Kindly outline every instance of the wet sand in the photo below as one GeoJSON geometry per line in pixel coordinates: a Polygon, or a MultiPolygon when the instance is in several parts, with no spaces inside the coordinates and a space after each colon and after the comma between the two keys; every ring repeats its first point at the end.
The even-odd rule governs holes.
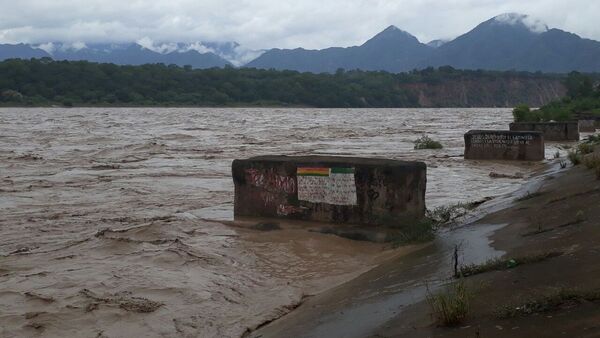
{"type": "Polygon", "coordinates": [[[503,127],[510,117],[509,110],[356,110],[206,109],[0,109],[0,114],[0,337],[40,336],[49,337],[76,336],[113,337],[145,336],[236,337],[290,311],[312,294],[316,294],[351,279],[393,257],[409,254],[414,247],[391,250],[385,245],[353,241],[292,228],[266,233],[228,226],[224,221],[232,218],[233,185],[229,174],[232,159],[270,153],[291,154],[339,154],[425,160],[429,166],[428,207],[482,198],[517,189],[534,171],[537,166],[462,162],[462,133],[468,129],[503,127]],[[442,141],[447,147],[438,151],[412,151],[412,141],[424,132],[442,141]],[[491,179],[488,172],[524,173],[524,179],[491,179]],[[466,189],[466,182],[477,189],[466,189]]]}

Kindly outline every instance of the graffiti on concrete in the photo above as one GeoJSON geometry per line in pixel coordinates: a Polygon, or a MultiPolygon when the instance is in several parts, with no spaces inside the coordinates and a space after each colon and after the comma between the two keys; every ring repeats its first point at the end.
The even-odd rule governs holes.
{"type": "Polygon", "coordinates": [[[293,177],[279,175],[273,169],[269,170],[246,169],[246,178],[250,185],[261,188],[270,192],[282,192],[292,194],[296,192],[296,183],[293,177]]]}
{"type": "Polygon", "coordinates": [[[534,138],[532,135],[522,135],[500,134],[495,133],[493,134],[481,134],[473,135],[471,139],[471,143],[472,147],[484,147],[501,148],[505,148],[513,146],[524,145],[529,145],[534,138]]]}
{"type": "Polygon", "coordinates": [[[357,199],[356,186],[354,174],[354,168],[336,168],[314,167],[297,167],[298,195],[298,200],[316,203],[325,203],[335,205],[357,205],[357,199]]]}

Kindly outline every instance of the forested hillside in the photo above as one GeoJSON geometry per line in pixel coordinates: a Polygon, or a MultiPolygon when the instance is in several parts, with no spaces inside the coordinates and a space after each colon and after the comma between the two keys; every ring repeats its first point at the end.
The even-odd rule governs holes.
{"type": "Polygon", "coordinates": [[[52,105],[103,106],[247,106],[255,105],[274,106],[339,107],[511,107],[519,103],[539,106],[563,96],[566,92],[562,76],[522,72],[467,71],[456,70],[451,67],[429,68],[398,74],[383,72],[346,71],[340,70],[334,74],[319,74],[245,68],[235,69],[231,67],[200,70],[172,65],[152,64],[137,66],[123,66],[85,62],[55,61],[46,58],[26,60],[11,59],[0,63],[0,104],[7,106],[23,105],[36,106],[52,105]]]}

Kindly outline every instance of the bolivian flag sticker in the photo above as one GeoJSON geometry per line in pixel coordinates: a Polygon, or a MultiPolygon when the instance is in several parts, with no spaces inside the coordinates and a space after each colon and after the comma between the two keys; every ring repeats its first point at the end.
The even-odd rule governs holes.
{"type": "Polygon", "coordinates": [[[325,203],[335,205],[357,205],[356,185],[355,181],[354,168],[305,167],[297,167],[298,199],[302,201],[306,201],[314,203],[325,203]]]}

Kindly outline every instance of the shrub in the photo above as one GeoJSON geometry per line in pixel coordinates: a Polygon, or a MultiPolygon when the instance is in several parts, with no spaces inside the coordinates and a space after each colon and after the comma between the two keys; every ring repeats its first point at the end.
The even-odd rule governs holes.
{"type": "Polygon", "coordinates": [[[598,167],[600,167],[600,155],[596,156],[592,155],[584,156],[582,161],[585,166],[589,169],[594,169],[598,167]]]}
{"type": "Polygon", "coordinates": [[[569,151],[567,156],[570,162],[575,166],[580,164],[582,160],[581,153],[580,155],[579,151],[569,151]]]}
{"type": "Polygon", "coordinates": [[[436,318],[439,324],[445,326],[455,326],[462,323],[468,316],[470,308],[470,302],[472,295],[467,288],[464,279],[459,280],[451,283],[441,292],[437,294],[428,294],[427,300],[432,310],[433,314],[436,318]]]}
{"type": "Polygon", "coordinates": [[[592,153],[594,150],[594,144],[592,143],[580,143],[577,148],[580,153],[584,155],[587,154],[592,153]]]}
{"type": "Polygon", "coordinates": [[[427,136],[422,136],[422,137],[414,141],[414,149],[439,149],[443,148],[442,144],[439,142],[434,140],[427,136]]]}
{"type": "Polygon", "coordinates": [[[516,122],[522,122],[529,121],[530,117],[531,110],[530,110],[529,106],[522,104],[521,105],[517,105],[513,110],[513,115],[515,123],[516,122]]]}

